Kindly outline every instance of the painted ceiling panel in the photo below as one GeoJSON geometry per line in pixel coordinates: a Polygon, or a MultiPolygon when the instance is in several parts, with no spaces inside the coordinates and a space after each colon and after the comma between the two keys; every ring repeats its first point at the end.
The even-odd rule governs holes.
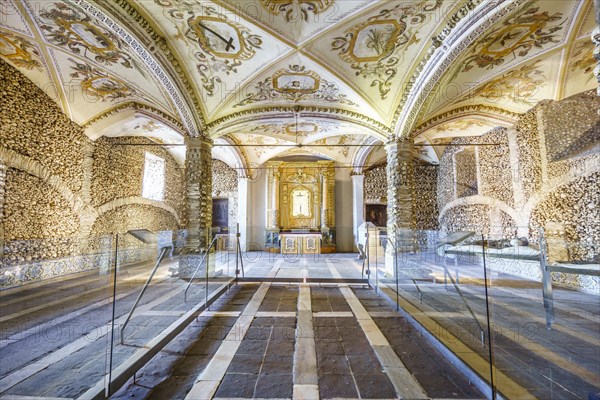
{"type": "Polygon", "coordinates": [[[442,16],[450,9],[457,6],[456,2],[430,1],[403,1],[383,2],[380,7],[349,21],[345,21],[338,27],[329,31],[317,41],[307,46],[308,50],[334,70],[347,82],[351,82],[356,90],[375,108],[384,116],[387,122],[391,120],[404,87],[419,53],[430,43],[430,37],[443,21],[442,16]]]}
{"type": "Polygon", "coordinates": [[[500,108],[514,112],[523,113],[542,100],[549,99],[554,99],[557,88],[558,78],[562,60],[562,49],[541,56],[531,61],[526,62],[497,76],[491,77],[483,83],[474,86],[461,93],[454,93],[455,86],[450,86],[447,92],[438,93],[440,102],[443,106],[431,114],[437,115],[449,110],[471,105],[481,105],[500,108]]]}
{"type": "Polygon", "coordinates": [[[557,51],[541,56],[533,63],[529,61],[543,53],[562,46],[568,37],[568,31],[580,3],[576,0],[553,1],[545,0],[534,0],[525,3],[493,26],[464,52],[445,76],[436,93],[429,100],[429,107],[421,122],[425,121],[433,115],[456,106],[457,98],[476,97],[475,102],[484,98],[483,104],[490,104],[491,97],[496,96],[495,105],[519,112],[525,111],[541,99],[554,97],[558,80],[555,74],[560,68],[560,56],[557,51]]]}
{"type": "Polygon", "coordinates": [[[362,98],[356,94],[353,90],[337,80],[333,74],[311,60],[299,54],[294,54],[274,65],[268,70],[246,85],[219,110],[219,116],[254,108],[297,105],[329,107],[358,111],[362,114],[375,119],[380,119],[380,115],[362,98]]]}
{"type": "Polygon", "coordinates": [[[186,60],[185,64],[189,74],[196,84],[202,103],[203,111],[207,120],[212,120],[216,109],[232,95],[249,79],[290,49],[263,30],[243,20],[216,4],[204,1],[195,1],[179,2],[168,0],[157,0],[153,2],[147,1],[138,3],[160,25],[168,36],[169,41],[179,54],[181,60],[186,60]]]}
{"type": "Polygon", "coordinates": [[[61,85],[69,103],[74,121],[83,124],[117,105],[133,101],[150,105],[157,108],[163,108],[163,104],[155,101],[154,97],[147,92],[145,88],[153,88],[149,85],[137,85],[119,76],[111,69],[106,69],[96,66],[90,62],[60,50],[48,49],[51,55],[58,74],[61,81],[61,85]]]}

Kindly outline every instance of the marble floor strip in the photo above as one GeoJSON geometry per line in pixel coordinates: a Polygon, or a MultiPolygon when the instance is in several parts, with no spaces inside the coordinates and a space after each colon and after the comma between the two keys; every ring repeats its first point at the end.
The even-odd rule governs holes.
{"type": "Polygon", "coordinates": [[[298,300],[298,320],[296,334],[296,340],[294,357],[293,378],[293,399],[317,400],[319,396],[316,353],[312,315],[310,285],[305,284],[301,284],[298,300]]]}
{"type": "Polygon", "coordinates": [[[271,284],[263,282],[241,314],[236,323],[229,332],[225,339],[205,369],[198,377],[195,384],[185,398],[187,400],[195,400],[212,399],[225,375],[228,368],[260,306],[271,284]]]}
{"type": "Polygon", "coordinates": [[[376,354],[394,387],[398,398],[417,399],[427,399],[428,397],[418,382],[410,373],[406,368],[389,343],[359,300],[348,286],[339,288],[355,315],[363,331],[376,354]]]}

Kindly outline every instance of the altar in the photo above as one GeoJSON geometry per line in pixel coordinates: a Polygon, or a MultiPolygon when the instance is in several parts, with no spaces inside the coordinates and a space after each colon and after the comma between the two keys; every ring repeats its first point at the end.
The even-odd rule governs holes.
{"type": "Polygon", "coordinates": [[[322,233],[289,233],[280,233],[281,247],[281,254],[320,254],[321,250],[322,233]]]}
{"type": "Polygon", "coordinates": [[[319,254],[323,252],[335,252],[335,173],[334,162],[321,160],[312,162],[296,162],[270,161],[266,163],[267,169],[267,221],[265,248],[269,251],[285,254],[319,254]]]}

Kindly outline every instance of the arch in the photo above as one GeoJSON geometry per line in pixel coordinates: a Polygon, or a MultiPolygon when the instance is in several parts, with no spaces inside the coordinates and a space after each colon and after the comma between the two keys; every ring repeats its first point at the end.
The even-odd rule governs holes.
{"type": "Polygon", "coordinates": [[[245,177],[249,175],[249,166],[246,158],[241,148],[237,146],[238,144],[235,140],[227,135],[225,135],[214,139],[213,152],[212,156],[217,159],[225,163],[238,171],[238,176],[245,177]],[[225,144],[230,146],[222,148],[225,156],[231,156],[229,160],[225,157],[219,157],[219,154],[214,154],[215,146],[219,144],[225,144]],[[231,165],[231,159],[235,160],[235,165],[231,165]]]}
{"type": "Polygon", "coordinates": [[[439,211],[438,221],[441,221],[444,215],[451,209],[459,206],[474,205],[485,205],[495,207],[506,213],[508,215],[518,224],[521,219],[521,214],[504,202],[490,197],[479,195],[473,196],[457,199],[447,204],[439,211]]]}
{"type": "Polygon", "coordinates": [[[92,226],[99,217],[108,212],[116,209],[123,206],[134,205],[146,205],[162,209],[172,214],[175,218],[178,224],[181,225],[181,220],[178,214],[174,208],[163,202],[148,199],[138,196],[130,196],[112,200],[100,206],[96,209],[97,214],[94,219],[91,223],[92,226]]]}
{"type": "Polygon", "coordinates": [[[532,211],[551,194],[561,187],[565,185],[569,184],[578,179],[586,177],[594,173],[600,172],[600,156],[594,155],[586,159],[583,163],[582,168],[570,168],[566,174],[554,178],[545,183],[540,191],[534,193],[524,206],[522,211],[522,215],[527,217],[527,221],[531,216],[532,211]]]}
{"type": "Polygon", "coordinates": [[[377,138],[370,136],[364,141],[362,146],[358,148],[353,157],[352,162],[353,172],[357,174],[361,174],[364,172],[364,168],[369,156],[374,149],[370,146],[376,143],[382,141],[377,138]]]}
{"type": "Polygon", "coordinates": [[[0,159],[8,167],[16,169],[25,172],[42,180],[58,192],[67,202],[72,209],[73,213],[81,217],[82,214],[87,214],[92,213],[97,218],[96,211],[91,207],[85,203],[83,199],[77,194],[73,192],[59,176],[55,175],[46,167],[38,161],[20,154],[12,150],[0,147],[0,159]]]}

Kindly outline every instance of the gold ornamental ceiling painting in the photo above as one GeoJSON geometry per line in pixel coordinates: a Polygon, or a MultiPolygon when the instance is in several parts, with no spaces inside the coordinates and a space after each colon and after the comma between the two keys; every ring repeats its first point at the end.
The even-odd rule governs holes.
{"type": "MultiPolygon", "coordinates": [[[[381,161],[386,153],[381,146],[360,149],[363,144],[382,144],[394,134],[413,135],[419,145],[436,145],[420,150],[422,160],[435,163],[445,143],[457,136],[478,136],[498,126],[509,126],[518,115],[545,99],[557,100],[597,87],[590,35],[595,26],[592,0],[458,0],[454,1],[432,0],[262,0],[252,1],[218,0],[2,0],[0,8],[0,56],[43,89],[93,139],[103,136],[146,136],[160,143],[183,144],[185,135],[213,137],[215,143],[249,145],[214,152],[231,163],[259,163],[288,154],[306,154],[334,160],[345,165],[381,161]]],[[[183,163],[186,148],[180,147],[171,151],[183,163]]]]}

